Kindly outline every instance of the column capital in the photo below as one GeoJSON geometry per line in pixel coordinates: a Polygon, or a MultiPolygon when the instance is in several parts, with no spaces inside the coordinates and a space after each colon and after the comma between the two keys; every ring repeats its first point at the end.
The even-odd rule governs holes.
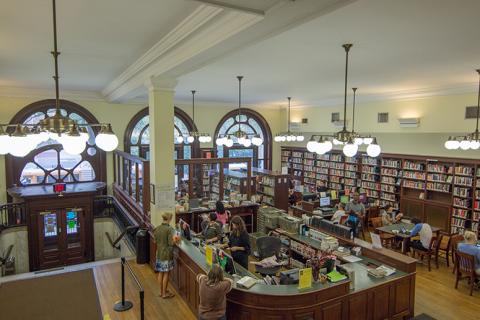
{"type": "Polygon", "coordinates": [[[178,82],[176,79],[168,77],[157,77],[151,76],[146,80],[144,84],[150,92],[151,91],[157,91],[155,90],[164,91],[174,91],[175,88],[178,82]]]}

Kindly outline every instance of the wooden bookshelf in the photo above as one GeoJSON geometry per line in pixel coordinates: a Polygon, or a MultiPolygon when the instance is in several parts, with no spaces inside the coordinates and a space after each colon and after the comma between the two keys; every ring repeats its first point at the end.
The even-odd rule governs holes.
{"type": "Polygon", "coordinates": [[[260,196],[261,202],[262,204],[266,204],[280,209],[287,210],[289,206],[288,199],[289,195],[288,193],[290,180],[290,176],[287,174],[283,174],[265,169],[253,168],[253,176],[256,177],[256,194],[260,196]]]}
{"type": "Polygon", "coordinates": [[[418,217],[432,225],[452,233],[463,233],[466,229],[479,233],[480,207],[480,160],[395,154],[383,154],[377,158],[370,158],[364,153],[360,153],[354,158],[346,158],[339,149],[324,155],[313,155],[315,159],[312,165],[312,154],[307,152],[305,148],[291,147],[282,147],[282,166],[289,168],[289,174],[299,183],[307,186],[312,192],[320,181],[330,188],[338,190],[360,191],[366,194],[370,202],[383,206],[389,204],[399,208],[406,216],[418,217]]]}

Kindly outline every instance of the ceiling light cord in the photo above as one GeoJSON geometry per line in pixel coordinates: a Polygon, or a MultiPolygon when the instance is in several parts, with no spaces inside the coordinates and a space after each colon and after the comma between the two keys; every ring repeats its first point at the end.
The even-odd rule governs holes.
{"type": "Polygon", "coordinates": [[[478,69],[476,70],[479,75],[478,95],[477,100],[477,111],[476,128],[476,132],[475,130],[477,137],[476,137],[478,140],[478,135],[480,111],[480,69],[478,69]]]}
{"type": "Polygon", "coordinates": [[[343,130],[346,131],[346,119],[347,101],[347,97],[348,77],[348,65],[349,51],[352,46],[352,44],[344,44],[343,46],[345,50],[346,54],[345,67],[345,74],[344,93],[344,121],[343,130]]]}
{"type": "Polygon", "coordinates": [[[288,134],[290,134],[290,117],[291,101],[291,97],[287,97],[288,101],[288,125],[287,123],[288,134]]]}
{"type": "Polygon", "coordinates": [[[56,0],[52,0],[53,12],[53,22],[54,44],[54,51],[51,52],[54,58],[55,72],[55,76],[54,74],[53,78],[55,81],[56,105],[56,112],[59,116],[60,114],[59,92],[59,85],[58,64],[58,56],[60,53],[57,49],[57,36],[56,15],[56,0]]]}
{"type": "Polygon", "coordinates": [[[194,125],[195,123],[195,96],[196,90],[193,90],[191,91],[192,95],[192,118],[194,125]]]}
{"type": "Polygon", "coordinates": [[[238,92],[239,90],[238,101],[238,129],[240,132],[241,128],[241,82],[243,78],[243,76],[237,76],[237,78],[239,83],[238,92]]]}
{"type": "Polygon", "coordinates": [[[355,86],[353,89],[352,87],[353,95],[353,107],[352,124],[352,132],[354,132],[355,116],[356,97],[356,92],[357,88],[355,86]]]}

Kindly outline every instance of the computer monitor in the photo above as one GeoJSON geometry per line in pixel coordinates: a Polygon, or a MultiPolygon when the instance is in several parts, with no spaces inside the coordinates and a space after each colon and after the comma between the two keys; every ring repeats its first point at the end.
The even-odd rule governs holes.
{"type": "Polygon", "coordinates": [[[329,207],[331,205],[331,201],[330,197],[321,197],[319,203],[320,207],[329,207]]]}
{"type": "Polygon", "coordinates": [[[349,196],[343,195],[340,197],[340,202],[344,204],[347,204],[349,201],[349,196]]]}
{"type": "Polygon", "coordinates": [[[303,193],[302,200],[305,201],[314,201],[316,199],[317,195],[314,193],[305,193],[304,195],[303,193]]]}
{"type": "Polygon", "coordinates": [[[200,207],[200,199],[196,198],[191,198],[193,199],[189,199],[189,208],[191,209],[195,209],[200,207]]]}
{"type": "Polygon", "coordinates": [[[218,249],[217,252],[217,261],[225,272],[230,273],[228,274],[232,275],[236,274],[236,270],[234,261],[232,257],[223,250],[222,249],[218,249]],[[222,253],[225,261],[222,263],[219,258],[222,253]]]}

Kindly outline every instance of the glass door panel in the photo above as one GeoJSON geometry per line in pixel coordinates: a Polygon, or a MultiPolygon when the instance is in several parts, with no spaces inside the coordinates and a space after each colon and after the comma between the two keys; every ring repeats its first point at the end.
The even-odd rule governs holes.
{"type": "Polygon", "coordinates": [[[61,212],[57,211],[48,211],[46,212],[40,212],[38,216],[39,221],[38,226],[39,242],[38,240],[39,260],[40,268],[43,269],[50,268],[62,265],[62,231],[60,222],[61,220],[61,212]]]}

